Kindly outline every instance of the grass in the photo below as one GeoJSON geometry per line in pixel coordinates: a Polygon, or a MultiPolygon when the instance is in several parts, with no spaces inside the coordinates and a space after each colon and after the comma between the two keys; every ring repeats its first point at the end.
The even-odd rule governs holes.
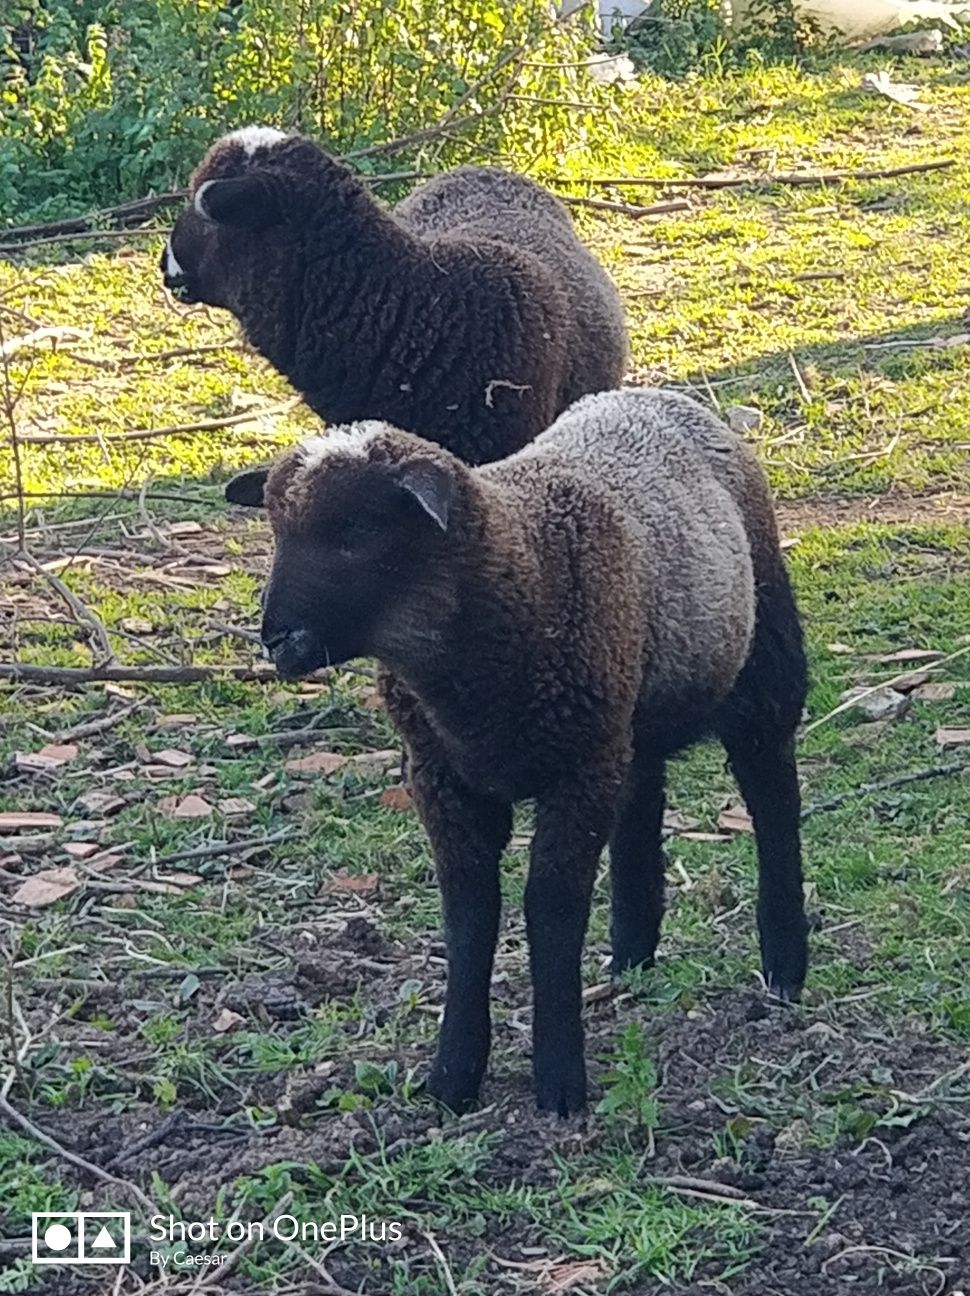
{"type": "MultiPolygon", "coordinates": [[[[353,1291],[429,1295],[551,1290],[653,1292],[716,1279],[745,1294],[782,1249],[805,1254],[849,1206],[797,1174],[797,1236],[748,1183],[772,1145],[817,1170],[934,1120],[939,1101],[966,1102],[957,1064],[970,1039],[964,951],[970,922],[970,779],[953,774],[854,797],[805,821],[810,907],[820,918],[805,1006],[789,1019],[763,1014],[756,988],[752,840],[671,839],[671,904],[659,967],[589,1005],[588,1026],[599,1109],[586,1124],[548,1125],[531,1114],[527,1073],[527,980],[521,912],[526,818],[504,872],[508,904],[495,984],[496,1038],[483,1111],[457,1122],[420,1097],[443,991],[439,905],[424,837],[413,815],[385,803],[395,745],[364,663],[322,687],[227,682],[72,692],[7,687],[0,696],[0,809],[56,811],[66,828],[0,848],[12,1013],[0,1050],[27,1044],[10,1101],[65,1144],[141,1184],[167,1215],[261,1220],[281,1205],[301,1223],[364,1215],[402,1223],[402,1245],[287,1246],[269,1237],[236,1258],[233,1281],[270,1294],[314,1276],[304,1251],[353,1291]],[[72,837],[115,848],[118,861],[58,904],[28,912],[8,901],[14,877],[70,862],[62,847],[72,837]],[[26,776],[12,762],[79,724],[136,701],[141,705],[55,770],[26,776]],[[392,753],[308,778],[283,763],[317,746],[346,755],[392,753]],[[155,863],[214,841],[257,838],[286,829],[287,839],[236,854],[155,863]],[[685,1169],[737,1188],[723,1199],[685,1195],[662,1181],[685,1169]],[[294,751],[237,742],[314,723],[320,743],[294,751]],[[198,791],[213,809],[204,819],[173,818],[162,803],[198,791]],[[141,1153],[130,1151],[168,1115],[172,1134],[141,1153]],[[122,802],[109,816],[83,803],[93,790],[122,802]],[[192,757],[183,768],[159,764],[171,749],[192,757]]],[[[930,345],[965,332],[969,103],[962,73],[946,65],[903,63],[897,77],[921,82],[929,112],[917,117],[856,89],[865,59],[806,72],[777,68],[645,84],[630,104],[631,131],[618,164],[631,174],[688,174],[729,167],[830,170],[953,157],[950,170],[821,189],[774,186],[699,196],[692,212],[651,223],[589,218],[583,226],[626,294],[639,379],[682,385],[723,408],[743,402],[764,414],[754,437],[798,538],[789,553],[812,653],[811,721],[827,716],[848,686],[890,678],[900,667],[875,659],[906,647],[958,652],[970,627],[968,344],[930,345]]],[[[23,449],[27,491],[103,491],[108,497],[32,500],[27,519],[37,553],[74,555],[61,574],[107,625],[123,661],[250,661],[253,645],[224,628],[252,629],[269,542],[260,525],[231,519],[217,498],[224,474],[292,439],[310,420],[299,410],[216,432],[23,449]]],[[[153,241],[126,251],[0,268],[0,299],[35,321],[81,333],[13,357],[20,432],[65,435],[185,424],[285,399],[285,385],[254,357],[230,348],[154,361],[133,356],[235,341],[224,315],[174,312],[161,301],[153,241]]],[[[937,728],[970,724],[970,655],[932,676],[955,688],[888,724],[841,713],[807,734],[800,753],[806,804],[960,757],[936,744],[937,728]]],[[[127,1206],[123,1188],[99,1189],[20,1130],[0,1131],[0,1291],[62,1291],[23,1257],[31,1210],[127,1206]]],[[[84,664],[91,652],[63,605],[28,571],[7,567],[2,654],[40,663],[84,664]]],[[[704,748],[671,764],[671,805],[709,832],[736,795],[718,750],[704,748]]],[[[605,980],[607,891],[600,879],[587,950],[588,985],[605,980]]],[[[148,1222],[135,1221],[144,1279],[148,1222]]]]}

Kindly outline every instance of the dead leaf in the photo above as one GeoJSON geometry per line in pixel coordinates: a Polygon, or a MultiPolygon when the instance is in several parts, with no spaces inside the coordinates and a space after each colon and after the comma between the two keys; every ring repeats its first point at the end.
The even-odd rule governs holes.
{"type": "Polygon", "coordinates": [[[63,819],[57,814],[45,812],[27,812],[11,811],[9,812],[0,812],[0,832],[9,832],[28,831],[57,828],[63,825],[63,819]]]}
{"type": "Polygon", "coordinates": [[[867,656],[866,660],[870,660],[883,664],[888,664],[922,662],[935,662],[941,660],[945,654],[939,651],[915,648],[903,648],[892,653],[874,656],[867,656]]]}
{"type": "Polygon", "coordinates": [[[941,746],[954,746],[970,744],[970,726],[959,727],[947,726],[941,726],[936,731],[934,736],[937,743],[941,746]]]}
{"type": "Polygon", "coordinates": [[[244,797],[227,797],[216,802],[217,808],[221,814],[228,818],[245,816],[256,811],[256,805],[244,797]]]}
{"type": "Polygon", "coordinates": [[[581,1260],[574,1262],[554,1263],[541,1277],[542,1288],[551,1296],[555,1296],[572,1291],[580,1286],[601,1285],[611,1274],[598,1260],[581,1260]]]}
{"type": "Polygon", "coordinates": [[[173,872],[158,875],[158,881],[169,884],[179,889],[188,889],[203,883],[203,878],[199,875],[187,872],[173,872]]]}
{"type": "Polygon", "coordinates": [[[102,849],[100,845],[96,843],[83,841],[72,841],[65,844],[63,850],[73,857],[80,859],[88,859],[90,856],[95,855],[102,849]]]}
{"type": "Polygon", "coordinates": [[[384,790],[380,798],[380,804],[386,808],[397,811],[409,811],[412,807],[413,803],[410,793],[403,785],[395,785],[384,790]]]}
{"type": "Polygon", "coordinates": [[[217,1033],[228,1033],[236,1030],[244,1024],[245,1018],[239,1013],[224,1006],[212,1022],[212,1029],[217,1033]]]}
{"type": "Polygon", "coordinates": [[[957,687],[955,683],[943,682],[928,682],[918,686],[915,691],[915,697],[921,701],[932,703],[951,700],[955,695],[957,687]]]}
{"type": "Polygon", "coordinates": [[[683,839],[700,842],[723,843],[731,840],[730,834],[724,833],[716,833],[705,831],[686,831],[678,835],[683,839]]]}
{"type": "Polygon", "coordinates": [[[80,879],[74,869],[68,867],[43,870],[26,879],[13,894],[12,898],[14,902],[30,907],[43,907],[49,905],[70,895],[80,887],[80,879]]]}
{"type": "Polygon", "coordinates": [[[151,754],[153,762],[173,768],[181,769],[193,764],[194,756],[190,753],[174,749],[164,749],[151,754]]]}
{"type": "Polygon", "coordinates": [[[184,727],[185,726],[195,724],[198,720],[198,716],[193,713],[172,713],[159,716],[157,722],[158,727],[163,729],[184,727]]]}
{"type": "Polygon", "coordinates": [[[363,895],[371,895],[377,893],[379,882],[378,874],[358,874],[340,873],[334,875],[324,889],[330,891],[353,893],[363,895]]]}
{"type": "Polygon", "coordinates": [[[241,747],[253,745],[254,739],[249,735],[238,733],[231,733],[226,736],[226,745],[230,747],[241,747]]]}
{"type": "Polygon", "coordinates": [[[123,617],[119,623],[120,628],[129,634],[140,636],[150,635],[154,633],[155,627],[151,621],[145,618],[137,616],[123,617]]]}
{"type": "Polygon", "coordinates": [[[351,758],[351,764],[365,776],[372,776],[384,774],[399,765],[401,757],[399,749],[383,749],[357,754],[351,758]]]}
{"type": "Polygon", "coordinates": [[[588,1004],[600,1002],[611,998],[618,993],[618,984],[612,980],[584,988],[582,995],[583,1003],[588,1004]]]}
{"type": "Polygon", "coordinates": [[[195,794],[189,794],[183,797],[171,796],[160,799],[158,806],[159,812],[173,818],[188,819],[209,817],[213,812],[213,807],[203,798],[195,794]]]}
{"type": "Polygon", "coordinates": [[[104,685],[104,693],[108,696],[130,701],[137,699],[137,693],[133,690],[116,683],[109,682],[104,685]]]}
{"type": "Polygon", "coordinates": [[[363,708],[369,711],[376,711],[382,709],[384,704],[380,691],[377,688],[371,687],[363,690],[359,694],[363,708]]]}
{"type": "Polygon", "coordinates": [[[29,772],[35,772],[55,769],[75,759],[78,754],[78,747],[68,744],[61,745],[55,744],[48,744],[37,752],[27,753],[15,752],[15,764],[17,768],[29,772]]]}
{"type": "Polygon", "coordinates": [[[895,691],[908,694],[913,692],[931,678],[929,671],[915,671],[895,679],[892,687],[895,691]]]}
{"type": "Polygon", "coordinates": [[[188,520],[170,523],[166,529],[168,535],[174,537],[178,537],[201,534],[203,529],[199,522],[188,520]]]}
{"type": "Polygon", "coordinates": [[[299,774],[309,774],[320,773],[327,775],[334,773],[348,763],[348,757],[339,753],[324,751],[319,751],[303,757],[295,758],[286,761],[284,767],[287,772],[299,774]]]}
{"type": "Polygon", "coordinates": [[[112,815],[123,809],[126,803],[122,798],[112,793],[101,791],[94,791],[78,797],[78,804],[91,814],[95,814],[105,816],[112,815]]]}
{"type": "Polygon", "coordinates": [[[677,810],[666,810],[663,817],[663,827],[677,833],[684,832],[699,827],[698,821],[677,810]]]}
{"type": "Polygon", "coordinates": [[[728,808],[721,812],[717,822],[719,828],[730,833],[750,832],[754,831],[751,817],[746,808],[740,805],[736,805],[728,808]]]}

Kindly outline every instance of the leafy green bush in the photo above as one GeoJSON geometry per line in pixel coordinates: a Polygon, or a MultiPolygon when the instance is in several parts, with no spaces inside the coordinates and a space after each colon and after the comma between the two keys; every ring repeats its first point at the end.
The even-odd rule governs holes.
{"type": "Polygon", "coordinates": [[[432,127],[451,112],[455,128],[443,136],[415,140],[405,151],[364,155],[358,165],[370,171],[412,163],[442,165],[485,155],[525,158],[553,154],[579,133],[598,130],[605,117],[594,109],[610,96],[591,82],[581,65],[592,40],[592,15],[588,10],[557,24],[546,6],[531,0],[394,0],[192,0],[22,0],[0,31],[0,209],[4,221],[51,218],[182,185],[208,143],[231,126],[261,122],[307,131],[338,153],[360,150],[432,127]]]}
{"type": "Polygon", "coordinates": [[[743,19],[737,30],[731,29],[722,0],[652,0],[645,13],[624,31],[614,33],[616,43],[627,51],[637,64],[667,77],[679,78],[692,69],[711,62],[718,68],[743,65],[751,54],[766,62],[798,60],[820,50],[826,43],[815,23],[797,12],[792,0],[748,0],[743,19]]]}

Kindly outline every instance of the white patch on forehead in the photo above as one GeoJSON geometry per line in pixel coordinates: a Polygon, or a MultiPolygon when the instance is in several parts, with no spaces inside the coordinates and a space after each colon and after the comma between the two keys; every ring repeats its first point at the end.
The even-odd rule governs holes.
{"type": "Polygon", "coordinates": [[[265,126],[255,125],[237,129],[224,136],[225,140],[241,144],[247,154],[250,158],[256,150],[262,148],[271,148],[287,138],[286,133],[276,128],[265,126]]]}
{"type": "Polygon", "coordinates": [[[311,471],[327,460],[333,458],[367,458],[370,444],[377,435],[384,430],[385,425],[377,420],[364,420],[347,426],[335,428],[325,435],[308,437],[300,444],[301,465],[304,470],[311,471]]]}
{"type": "Polygon", "coordinates": [[[165,274],[167,278],[175,278],[183,275],[184,271],[178,262],[173,252],[171,245],[171,239],[169,238],[166,243],[165,250],[165,274]]]}

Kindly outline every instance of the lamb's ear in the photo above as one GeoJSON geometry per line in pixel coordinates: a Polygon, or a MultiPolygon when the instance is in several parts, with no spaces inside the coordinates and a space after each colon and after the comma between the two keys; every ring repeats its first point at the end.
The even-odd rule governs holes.
{"type": "Polygon", "coordinates": [[[257,169],[238,177],[205,181],[197,188],[193,202],[194,210],[205,220],[239,229],[262,229],[279,222],[282,217],[277,187],[266,174],[257,169]]]}
{"type": "Polygon", "coordinates": [[[265,506],[264,491],[269,469],[264,467],[242,472],[233,477],[225,486],[224,495],[227,502],[248,507],[260,508],[265,506]]]}
{"type": "Polygon", "coordinates": [[[447,531],[456,489],[456,481],[448,467],[432,459],[416,459],[399,465],[394,476],[398,485],[418,502],[420,506],[443,531],[447,531]]]}

